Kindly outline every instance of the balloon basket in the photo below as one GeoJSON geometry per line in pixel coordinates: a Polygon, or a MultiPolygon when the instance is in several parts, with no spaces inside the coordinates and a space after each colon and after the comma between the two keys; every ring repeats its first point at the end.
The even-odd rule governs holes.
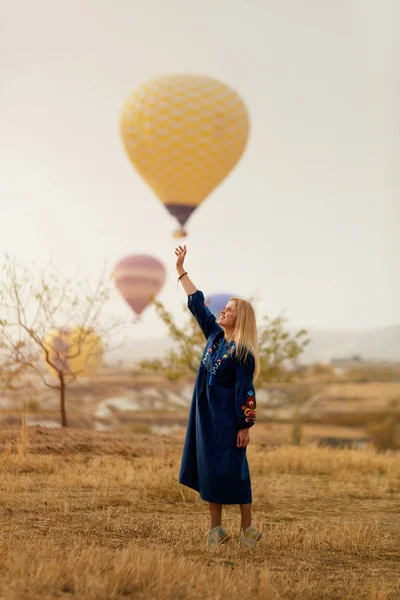
{"type": "Polygon", "coordinates": [[[180,228],[173,232],[173,234],[172,234],[174,238],[178,239],[187,237],[187,233],[183,227],[180,228]]]}

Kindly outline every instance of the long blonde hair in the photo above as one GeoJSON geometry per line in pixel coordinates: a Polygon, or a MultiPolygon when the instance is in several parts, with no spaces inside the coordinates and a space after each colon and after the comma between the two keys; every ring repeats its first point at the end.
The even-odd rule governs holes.
{"type": "Polygon", "coordinates": [[[250,352],[253,356],[255,363],[254,380],[258,377],[260,369],[258,339],[258,335],[255,314],[254,310],[250,302],[240,298],[234,297],[230,299],[236,303],[236,322],[233,336],[233,340],[236,346],[235,355],[239,361],[245,362],[250,352]]]}

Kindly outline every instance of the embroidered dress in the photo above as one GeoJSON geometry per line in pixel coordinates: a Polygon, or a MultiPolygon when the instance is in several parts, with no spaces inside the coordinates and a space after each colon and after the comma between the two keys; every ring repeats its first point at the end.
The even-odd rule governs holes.
{"type": "Polygon", "coordinates": [[[256,411],[256,402],[253,379],[255,365],[253,356],[249,354],[245,363],[237,361],[234,354],[234,343],[226,341],[223,330],[217,323],[215,318],[205,305],[203,293],[198,290],[188,298],[188,306],[205,335],[207,342],[200,364],[195,384],[189,416],[179,478],[180,483],[198,491],[203,500],[220,504],[246,504],[252,502],[252,494],[250,476],[246,453],[246,448],[238,448],[236,439],[239,429],[251,427],[255,423],[256,411]]]}

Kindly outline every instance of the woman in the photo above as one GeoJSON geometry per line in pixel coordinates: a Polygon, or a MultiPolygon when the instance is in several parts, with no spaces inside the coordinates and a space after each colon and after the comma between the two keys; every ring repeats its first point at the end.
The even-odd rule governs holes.
{"type": "Polygon", "coordinates": [[[251,512],[252,494],[250,476],[246,455],[246,448],[250,440],[249,428],[255,423],[256,405],[253,378],[258,374],[259,366],[256,322],[253,307],[243,299],[232,298],[221,312],[218,322],[205,305],[203,293],[195,287],[184,268],[186,246],[175,249],[178,278],[188,296],[188,306],[202,330],[207,341],[196,379],[188,423],[179,478],[180,483],[198,491],[202,499],[209,503],[210,527],[208,538],[208,546],[226,542],[230,538],[221,524],[223,504],[239,504],[241,512],[241,541],[252,548],[261,537],[259,530],[251,524],[251,512]]]}

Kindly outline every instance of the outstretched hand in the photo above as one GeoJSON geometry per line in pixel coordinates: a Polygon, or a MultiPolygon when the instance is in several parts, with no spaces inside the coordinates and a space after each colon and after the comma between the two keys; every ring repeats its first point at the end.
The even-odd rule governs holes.
{"type": "Polygon", "coordinates": [[[185,257],[187,252],[186,245],[182,246],[178,246],[175,250],[175,254],[177,258],[176,263],[176,268],[178,272],[181,271],[183,272],[184,268],[184,263],[185,257]]]}

